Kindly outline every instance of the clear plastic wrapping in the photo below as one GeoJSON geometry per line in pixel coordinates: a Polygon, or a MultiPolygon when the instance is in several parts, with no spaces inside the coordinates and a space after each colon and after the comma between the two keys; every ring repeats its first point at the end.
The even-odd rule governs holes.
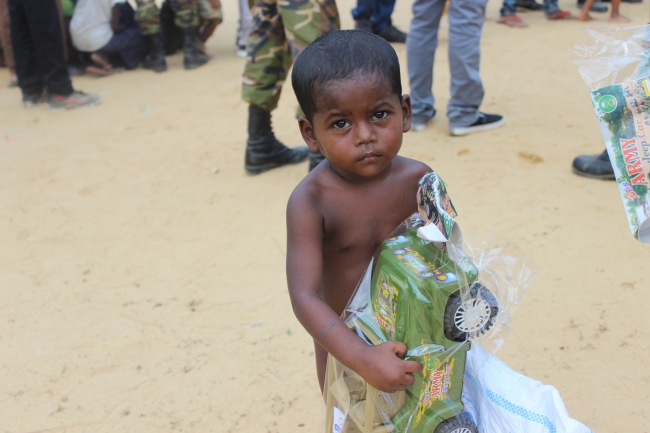
{"type": "Polygon", "coordinates": [[[477,433],[478,429],[471,418],[463,412],[462,392],[467,352],[472,345],[479,344],[492,353],[500,347],[510,328],[512,310],[516,307],[521,294],[534,278],[534,272],[523,263],[512,246],[487,243],[485,249],[476,249],[463,244],[460,229],[454,220],[456,213],[441,179],[434,173],[429,173],[421,180],[418,194],[419,214],[412,215],[384,241],[376,261],[371,263],[343,315],[346,325],[369,344],[378,344],[391,340],[404,342],[409,348],[405,359],[419,361],[423,366],[423,372],[414,374],[415,383],[402,392],[388,393],[377,391],[353,371],[329,355],[324,395],[327,407],[325,431],[337,433],[444,432],[458,431],[477,433]]]}
{"type": "Polygon", "coordinates": [[[626,27],[618,27],[610,25],[590,26],[579,31],[576,38],[574,54],[575,54],[574,62],[587,85],[593,90],[617,84],[628,80],[642,78],[650,75],[650,26],[646,25],[626,27]]]}
{"type": "Polygon", "coordinates": [[[650,193],[648,189],[650,176],[650,25],[620,28],[612,26],[587,27],[578,34],[575,47],[575,63],[587,85],[592,89],[591,98],[594,107],[623,202],[631,232],[641,243],[650,243],[650,193]]]}

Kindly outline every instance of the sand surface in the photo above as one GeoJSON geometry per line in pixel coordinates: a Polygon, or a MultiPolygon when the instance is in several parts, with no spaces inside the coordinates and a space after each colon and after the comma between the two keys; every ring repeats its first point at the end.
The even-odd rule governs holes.
{"type": "MultiPolygon", "coordinates": [[[[233,55],[237,12],[235,2],[225,2],[226,21],[207,46],[214,59],[199,70],[184,72],[180,54],[168,58],[169,71],[163,75],[141,70],[107,78],[83,77],[73,80],[77,89],[100,93],[104,101],[98,108],[53,114],[44,108],[22,109],[18,90],[0,88],[0,389],[0,431],[10,433],[59,432],[75,433],[246,432],[313,432],[320,428],[324,413],[315,375],[312,341],[291,312],[285,279],[285,200],[307,171],[306,163],[254,177],[243,174],[246,106],[238,97],[244,60],[233,55]]],[[[581,178],[571,173],[570,164],[575,155],[602,152],[603,144],[587,89],[572,62],[573,41],[583,22],[546,22],[541,13],[521,13],[531,27],[517,30],[496,24],[500,3],[491,1],[484,30],[482,72],[486,93],[482,109],[507,115],[507,127],[461,138],[449,137],[444,115],[423,132],[406,134],[401,154],[427,162],[447,181],[467,241],[477,243],[494,231],[511,239],[530,254],[539,273],[514,315],[514,329],[498,356],[516,370],[558,388],[572,417],[579,419],[598,432],[647,432],[650,428],[650,388],[648,310],[650,304],[649,249],[631,238],[615,183],[581,178]]],[[[277,135],[289,145],[302,143],[293,115],[297,101],[288,86],[273,119],[277,135]]],[[[445,30],[437,56],[434,87],[438,110],[445,113],[449,82],[445,30]]],[[[648,17],[647,1],[643,4],[622,4],[622,12],[642,25],[648,17]]],[[[399,2],[393,21],[406,30],[410,19],[409,1],[399,2]]],[[[344,28],[351,28],[350,0],[339,3],[344,28]]],[[[405,75],[405,47],[396,46],[405,75]]],[[[575,11],[574,2],[565,0],[559,5],[575,11]]],[[[594,14],[599,25],[605,23],[605,14],[594,14]]],[[[2,69],[0,82],[9,77],[2,69]]]]}

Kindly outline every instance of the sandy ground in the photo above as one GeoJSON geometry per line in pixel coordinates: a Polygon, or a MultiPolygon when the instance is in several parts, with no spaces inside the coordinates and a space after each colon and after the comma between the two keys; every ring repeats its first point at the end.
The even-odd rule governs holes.
{"type": "MultiPolygon", "coordinates": [[[[0,88],[0,278],[1,292],[0,347],[0,431],[11,433],[54,432],[312,432],[321,427],[323,412],[316,379],[311,339],[292,315],[285,283],[285,205],[288,195],[308,170],[306,164],[279,169],[254,178],[243,173],[246,105],[238,99],[243,60],[234,56],[233,46],[237,12],[235,2],[226,2],[226,21],[207,46],[215,60],[199,70],[184,72],[180,54],[168,59],[170,70],[163,75],[141,70],[107,78],[83,77],[73,80],[76,88],[101,94],[105,102],[97,108],[57,114],[42,108],[23,110],[18,90],[0,88]]],[[[647,273],[650,250],[631,238],[615,183],[584,179],[571,173],[570,162],[577,154],[601,152],[603,144],[586,88],[572,63],[573,40],[583,22],[545,22],[541,13],[522,13],[530,28],[512,29],[495,23],[500,4],[491,1],[484,32],[482,74],[487,91],[482,109],[507,115],[507,127],[462,138],[449,137],[444,115],[424,132],[406,134],[402,154],[426,161],[447,181],[467,240],[476,243],[493,231],[509,237],[532,256],[539,273],[514,316],[514,330],[498,355],[516,370],[559,388],[570,414],[598,432],[647,432],[650,428],[650,389],[648,312],[650,280],[647,273]]],[[[297,102],[288,87],[274,118],[278,137],[295,146],[301,141],[293,116],[297,102]]],[[[437,108],[443,112],[449,94],[446,38],[443,34],[435,68],[437,108]]],[[[648,4],[623,5],[621,10],[642,25],[648,16],[648,4]]],[[[399,2],[394,21],[405,30],[410,18],[409,1],[399,2]]],[[[344,28],[351,28],[350,0],[340,2],[344,28]]],[[[406,58],[403,46],[396,46],[402,62],[406,58]]],[[[573,2],[566,0],[560,6],[575,10],[573,2]]]]}

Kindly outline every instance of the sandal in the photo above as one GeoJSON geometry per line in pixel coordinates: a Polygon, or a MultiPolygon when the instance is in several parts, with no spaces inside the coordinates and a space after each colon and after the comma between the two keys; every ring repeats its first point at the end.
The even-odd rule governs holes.
{"type": "Polygon", "coordinates": [[[511,27],[517,27],[521,28],[528,27],[528,24],[527,24],[518,16],[514,13],[509,14],[504,16],[501,16],[499,20],[496,22],[499,23],[504,24],[511,27]]]}
{"type": "Polygon", "coordinates": [[[571,13],[572,12],[559,10],[551,14],[547,14],[545,15],[546,19],[551,20],[566,20],[575,19],[575,15],[574,17],[571,13]]]}

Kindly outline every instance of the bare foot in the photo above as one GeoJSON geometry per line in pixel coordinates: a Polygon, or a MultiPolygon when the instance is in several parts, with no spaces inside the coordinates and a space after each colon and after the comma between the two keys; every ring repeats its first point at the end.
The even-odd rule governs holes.
{"type": "Polygon", "coordinates": [[[632,20],[631,19],[622,15],[613,15],[607,20],[610,22],[618,22],[620,23],[629,22],[632,20]]]}
{"type": "Polygon", "coordinates": [[[123,72],[124,68],[112,68],[106,69],[105,67],[91,66],[87,66],[85,70],[86,70],[86,72],[95,74],[101,76],[108,76],[123,72]]]}
{"type": "Polygon", "coordinates": [[[107,55],[103,53],[99,52],[96,52],[91,54],[90,58],[102,68],[106,70],[110,70],[112,68],[112,64],[110,63],[107,55]]]}
{"type": "Polygon", "coordinates": [[[590,13],[587,12],[579,11],[576,15],[576,17],[578,20],[585,21],[590,21],[594,19],[588,14],[590,13]]]}

